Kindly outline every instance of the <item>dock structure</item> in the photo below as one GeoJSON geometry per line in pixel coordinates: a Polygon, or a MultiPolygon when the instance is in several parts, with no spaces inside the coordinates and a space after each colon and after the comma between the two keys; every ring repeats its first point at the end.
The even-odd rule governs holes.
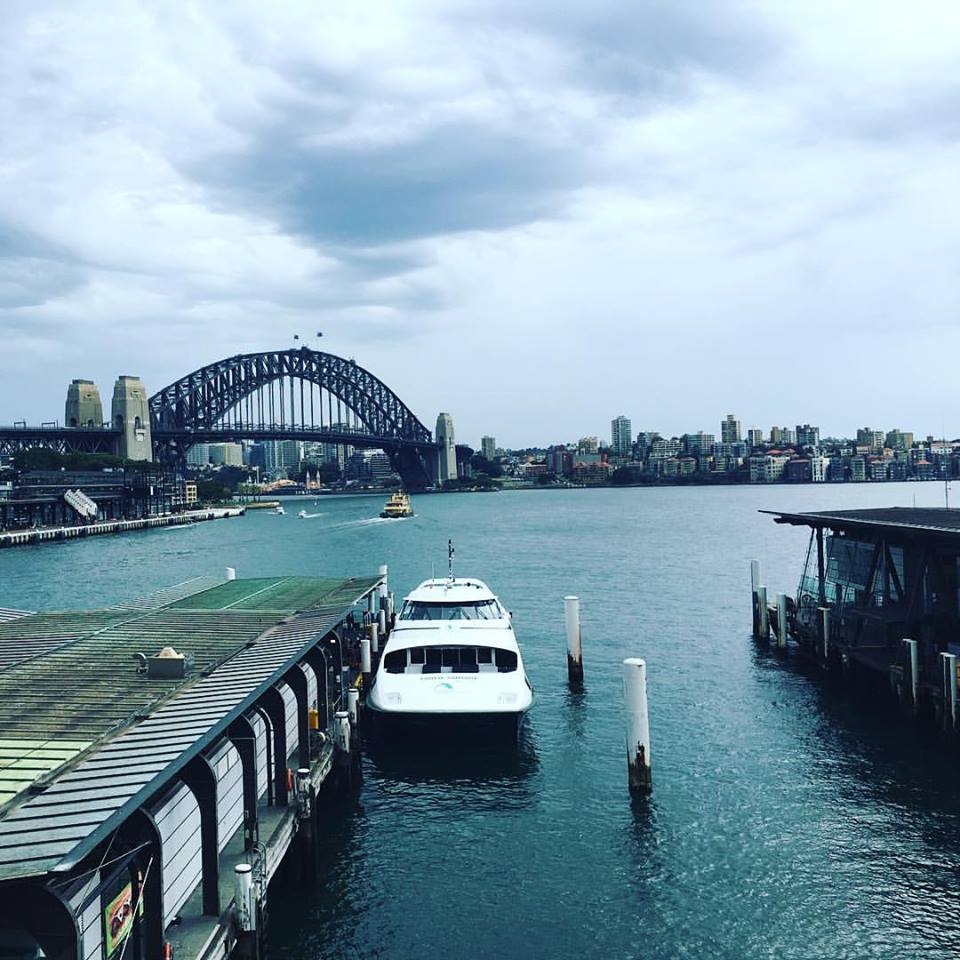
{"type": "Polygon", "coordinates": [[[886,508],[799,513],[770,512],[777,523],[809,527],[811,532],[806,561],[794,603],[790,605],[790,635],[801,648],[825,667],[887,683],[907,710],[935,717],[952,733],[956,728],[957,678],[955,664],[960,648],[960,510],[929,508],[886,508]]]}
{"type": "Polygon", "coordinates": [[[0,612],[0,955],[107,960],[123,956],[148,960],[225,957],[239,944],[257,956],[266,913],[270,879],[294,842],[307,859],[318,832],[316,793],[333,769],[333,726],[347,702],[345,685],[361,632],[366,597],[380,588],[380,577],[341,579],[276,577],[256,579],[199,578],[141,599],[103,609],[68,613],[0,612]]]}

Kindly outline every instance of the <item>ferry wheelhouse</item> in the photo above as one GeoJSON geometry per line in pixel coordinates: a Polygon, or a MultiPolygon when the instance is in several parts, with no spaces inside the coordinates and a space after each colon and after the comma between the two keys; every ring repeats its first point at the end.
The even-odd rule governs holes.
{"type": "Polygon", "coordinates": [[[454,578],[425,580],[405,598],[385,648],[366,702],[381,733],[422,731],[445,735],[476,731],[516,738],[522,717],[532,704],[533,692],[525,673],[510,615],[486,584],[474,578],[454,578]]]}

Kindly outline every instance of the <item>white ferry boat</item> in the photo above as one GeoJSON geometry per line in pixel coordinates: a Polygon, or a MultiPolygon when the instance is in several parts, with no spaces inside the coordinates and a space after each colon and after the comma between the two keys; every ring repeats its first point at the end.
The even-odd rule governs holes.
{"type": "Polygon", "coordinates": [[[366,701],[380,733],[420,732],[454,736],[474,732],[516,738],[521,719],[532,704],[533,697],[509,614],[485,583],[475,578],[427,579],[406,597],[390,634],[366,701]]]}

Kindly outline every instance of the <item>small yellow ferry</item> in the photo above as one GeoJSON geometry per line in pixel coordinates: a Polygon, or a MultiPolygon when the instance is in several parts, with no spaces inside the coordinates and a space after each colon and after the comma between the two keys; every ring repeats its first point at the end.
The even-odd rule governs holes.
{"type": "Polygon", "coordinates": [[[383,510],[380,515],[381,518],[399,518],[410,517],[414,515],[409,496],[405,492],[399,491],[392,494],[386,503],[383,510]]]}

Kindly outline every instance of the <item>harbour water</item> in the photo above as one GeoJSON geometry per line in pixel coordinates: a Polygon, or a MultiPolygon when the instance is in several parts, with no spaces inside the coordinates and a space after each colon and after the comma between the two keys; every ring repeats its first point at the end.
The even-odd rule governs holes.
{"type": "Polygon", "coordinates": [[[113,602],[231,564],[245,577],[281,573],[366,574],[385,562],[398,595],[446,564],[446,539],[455,540],[457,571],[486,579],[511,610],[537,700],[518,756],[460,753],[364,758],[362,787],[327,810],[320,878],[312,889],[290,877],[271,891],[269,941],[272,958],[618,958],[776,958],[953,957],[960,939],[960,780],[954,755],[887,715],[854,703],[796,665],[759,651],[751,641],[748,558],[762,557],[769,593],[794,592],[807,544],[804,530],[777,526],[759,511],[943,504],[942,486],[918,484],[578,490],[414,497],[415,518],[379,521],[382,497],[290,501],[285,518],[261,510],[234,520],[91,540],[33,546],[0,553],[0,606],[34,609],[75,608],[113,602]],[[627,792],[621,709],[621,659],[632,654],[648,659],[654,791],[649,801],[632,803],[627,792]],[[567,690],[562,597],[570,592],[582,597],[586,687],[580,696],[567,690]]]}

